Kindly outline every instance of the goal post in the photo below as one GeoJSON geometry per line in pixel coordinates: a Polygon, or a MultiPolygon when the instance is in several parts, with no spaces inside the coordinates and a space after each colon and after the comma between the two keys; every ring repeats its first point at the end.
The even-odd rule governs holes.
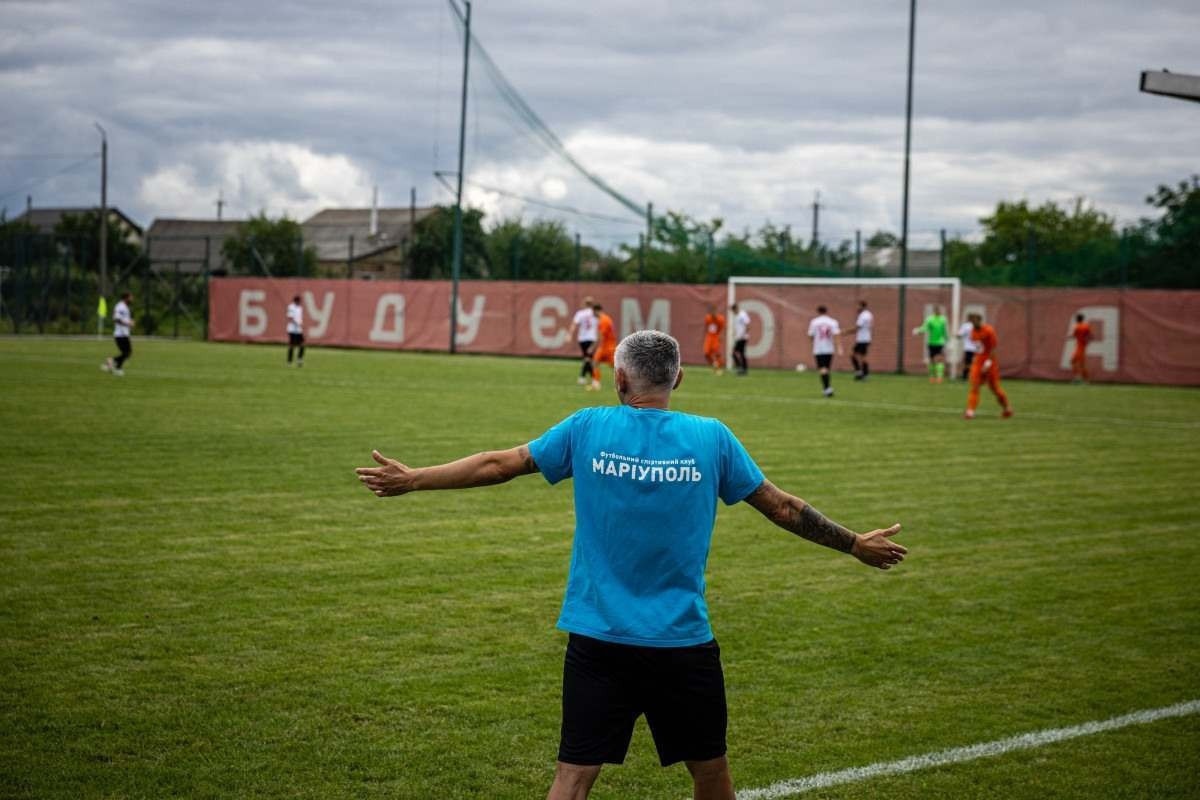
{"type": "MultiPolygon", "coordinates": [[[[930,308],[941,305],[947,309],[949,326],[946,354],[950,376],[957,375],[961,356],[961,344],[957,336],[962,314],[962,283],[958,277],[911,277],[843,278],[732,276],[727,281],[727,307],[737,303],[751,314],[752,322],[748,357],[768,366],[787,367],[811,361],[811,344],[807,336],[807,326],[818,305],[825,305],[844,330],[853,330],[860,300],[865,300],[875,317],[874,334],[869,360],[875,371],[904,371],[918,368],[927,358],[923,340],[914,339],[911,347],[904,347],[912,328],[919,326],[930,308]]],[[[733,325],[727,327],[727,348],[733,347],[733,325]]]]}

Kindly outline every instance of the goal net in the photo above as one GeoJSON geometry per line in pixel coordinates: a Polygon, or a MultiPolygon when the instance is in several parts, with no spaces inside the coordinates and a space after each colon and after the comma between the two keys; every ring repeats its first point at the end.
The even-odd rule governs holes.
{"type": "MultiPolygon", "coordinates": [[[[813,367],[812,343],[808,335],[808,322],[818,314],[817,307],[824,305],[843,331],[853,331],[862,300],[875,317],[868,357],[872,372],[924,372],[929,359],[925,336],[912,333],[936,307],[941,307],[949,320],[949,334],[945,352],[948,376],[957,376],[962,344],[956,335],[961,323],[961,281],[957,278],[808,278],[733,276],[728,279],[728,304],[736,303],[750,315],[751,323],[746,352],[752,364],[777,368],[791,368],[801,364],[813,367]]],[[[855,336],[841,337],[841,355],[834,357],[834,370],[850,370],[855,336]]],[[[729,326],[731,349],[733,332],[729,326]]]]}

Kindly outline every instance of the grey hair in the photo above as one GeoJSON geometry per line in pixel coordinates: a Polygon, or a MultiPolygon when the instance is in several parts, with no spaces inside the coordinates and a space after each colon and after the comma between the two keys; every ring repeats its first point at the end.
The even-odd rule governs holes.
{"type": "Polygon", "coordinates": [[[617,347],[614,358],[614,367],[624,370],[631,383],[641,390],[663,389],[672,390],[680,370],[680,353],[678,341],[667,333],[651,330],[641,330],[626,336],[617,347]]]}

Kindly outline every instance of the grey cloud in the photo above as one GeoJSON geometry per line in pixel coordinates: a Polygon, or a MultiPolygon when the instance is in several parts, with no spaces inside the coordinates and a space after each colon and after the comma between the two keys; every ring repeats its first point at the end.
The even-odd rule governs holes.
{"type": "MultiPolygon", "coordinates": [[[[895,2],[684,2],[605,0],[583,4],[480,0],[474,4],[477,35],[528,101],[565,141],[586,133],[629,137],[630,147],[590,166],[629,195],[754,226],[766,218],[803,225],[814,188],[830,198],[829,229],[895,225],[898,218],[907,7],[895,2]],[[690,144],[712,148],[711,169],[745,170],[695,181],[688,175],[690,144]],[[873,170],[828,155],[849,152],[873,170]]],[[[0,153],[43,151],[91,152],[98,145],[92,119],[110,128],[114,198],[146,223],[158,211],[137,199],[145,177],[185,165],[201,188],[222,179],[211,144],[227,142],[292,142],[326,156],[344,155],[397,201],[416,185],[423,200],[440,195],[430,171],[455,166],[460,43],[444,2],[294,2],[270,5],[222,0],[190,3],[110,2],[5,3],[6,35],[0,35],[0,105],[15,112],[0,118],[0,153]]],[[[914,227],[968,227],[1000,198],[1029,192],[1033,200],[1084,193],[1123,217],[1136,216],[1154,183],[1177,180],[1200,163],[1195,106],[1137,94],[1137,71],[1162,66],[1196,72],[1193,37],[1200,15],[1192,2],[991,2],[921,3],[918,31],[914,173],[914,227]]],[[[566,175],[505,109],[475,63],[467,171],[514,166],[506,174],[523,191],[539,184],[529,170],[566,175]]],[[[45,203],[90,203],[97,178],[81,172],[48,181],[33,191],[45,203]]],[[[286,160],[255,174],[278,184],[272,197],[313,195],[286,160]]],[[[0,161],[0,194],[46,172],[46,164],[0,161]]],[[[565,204],[619,214],[610,201],[572,177],[565,204]]]]}

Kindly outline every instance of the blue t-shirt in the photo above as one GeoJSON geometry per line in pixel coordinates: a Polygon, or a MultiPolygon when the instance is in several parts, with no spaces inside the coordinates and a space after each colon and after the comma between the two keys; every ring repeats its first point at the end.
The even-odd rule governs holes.
{"type": "Polygon", "coordinates": [[[531,456],[551,485],[573,476],[576,525],[569,575],[558,628],[614,643],[659,647],[681,647],[705,643],[713,638],[704,597],[704,577],[718,498],[731,505],[744,499],[761,485],[764,475],[729,429],[718,420],[664,410],[613,406],[582,409],[529,444],[531,456]]]}

